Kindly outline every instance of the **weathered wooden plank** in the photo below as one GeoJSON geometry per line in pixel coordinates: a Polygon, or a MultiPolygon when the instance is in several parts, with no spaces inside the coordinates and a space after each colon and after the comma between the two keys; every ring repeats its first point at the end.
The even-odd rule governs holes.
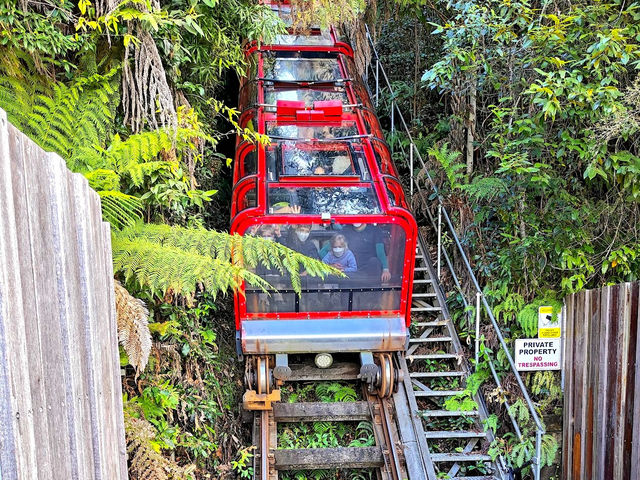
{"type": "Polygon", "coordinates": [[[631,426],[632,430],[632,442],[630,450],[630,454],[631,464],[629,470],[630,474],[629,479],[633,479],[640,478],[640,402],[635,393],[640,386],[640,284],[636,283],[634,286],[635,300],[634,306],[635,310],[635,349],[634,378],[634,388],[630,388],[630,393],[633,394],[634,401],[631,426]]]}
{"type": "Polygon", "coordinates": [[[356,421],[369,420],[371,416],[368,403],[364,401],[356,402],[336,402],[332,403],[322,402],[280,403],[274,403],[274,415],[276,422],[304,422],[327,421],[356,421]]]}
{"type": "Polygon", "coordinates": [[[640,472],[640,462],[638,451],[640,444],[640,407],[636,392],[640,379],[640,340],[638,336],[640,313],[638,304],[640,297],[640,283],[606,287],[599,290],[581,292],[567,297],[565,309],[566,313],[565,404],[563,438],[563,478],[570,479],[619,480],[636,478],[640,472]]]}
{"type": "MultiPolygon", "coordinates": [[[[26,195],[26,184],[28,180],[25,175],[24,162],[28,155],[25,149],[28,143],[31,150],[36,146],[11,126],[11,133],[9,139],[12,159],[10,173],[13,183],[13,210],[11,214],[15,223],[16,243],[17,251],[15,252],[19,262],[19,282],[14,285],[16,293],[15,301],[21,303],[23,317],[12,321],[22,321],[24,325],[27,356],[25,358],[28,368],[28,376],[31,395],[32,409],[31,407],[34,434],[48,436],[49,432],[47,417],[48,410],[43,379],[44,375],[41,343],[39,342],[41,325],[37,320],[34,299],[33,262],[31,246],[29,241],[30,235],[28,220],[28,206],[25,201],[26,195]]],[[[51,469],[50,449],[48,445],[44,445],[39,451],[36,459],[38,465],[35,474],[44,479],[52,478],[51,469]]]]}
{"type": "Polygon", "coordinates": [[[312,365],[304,364],[294,364],[290,365],[292,372],[289,381],[320,381],[324,380],[329,381],[358,379],[360,366],[358,364],[345,362],[338,362],[328,369],[320,369],[312,365]]]}
{"type": "Polygon", "coordinates": [[[0,337],[0,402],[0,443],[0,468],[4,479],[36,479],[38,472],[35,433],[33,426],[33,412],[30,388],[30,383],[23,380],[29,377],[28,363],[24,361],[28,356],[27,342],[21,288],[21,269],[13,195],[12,160],[14,153],[10,150],[9,139],[16,131],[7,121],[5,112],[0,109],[0,182],[0,259],[0,337]]]}
{"type": "Polygon", "coordinates": [[[628,370],[627,375],[628,381],[625,393],[624,430],[624,435],[622,440],[624,452],[622,470],[624,480],[630,480],[637,477],[631,476],[632,464],[635,461],[633,455],[633,434],[634,414],[636,391],[637,386],[636,379],[637,368],[636,357],[637,334],[638,328],[638,302],[640,294],[640,285],[628,284],[629,288],[629,314],[628,337],[627,341],[628,349],[628,370]]]}
{"type": "Polygon", "coordinates": [[[572,447],[571,449],[573,434],[573,396],[571,393],[573,390],[573,365],[574,361],[573,348],[573,325],[575,298],[575,294],[566,298],[565,307],[566,318],[565,321],[564,344],[563,366],[564,376],[564,386],[565,392],[563,406],[563,440],[562,444],[563,452],[563,471],[562,478],[569,480],[571,479],[571,469],[567,467],[572,465],[572,447]]]}
{"type": "Polygon", "coordinates": [[[59,186],[50,176],[61,165],[55,161],[51,162],[46,154],[33,143],[28,143],[26,150],[25,172],[27,180],[26,198],[34,268],[34,293],[37,320],[41,325],[40,340],[42,344],[44,373],[44,383],[50,407],[47,416],[50,431],[56,433],[57,441],[50,445],[51,451],[52,469],[56,476],[73,479],[80,478],[76,461],[78,448],[74,425],[77,420],[72,394],[68,387],[71,380],[71,367],[68,362],[69,351],[71,347],[68,333],[65,307],[66,295],[62,256],[60,207],[59,186]]]}
{"type": "Polygon", "coordinates": [[[284,449],[275,451],[275,465],[277,470],[302,470],[364,468],[373,468],[382,466],[384,462],[380,447],[340,447],[338,448],[300,449],[284,449]]]}
{"type": "Polygon", "coordinates": [[[109,227],[102,222],[99,199],[82,176],[71,174],[58,156],[46,153],[24,135],[8,124],[4,112],[0,110],[0,256],[0,412],[0,474],[3,480],[26,479],[127,479],[127,474],[114,300],[109,227]]]}
{"type": "MultiPolygon", "coordinates": [[[[88,270],[98,268],[98,264],[93,264],[89,267],[82,262],[78,254],[82,250],[78,242],[78,235],[82,227],[82,219],[77,216],[78,206],[86,204],[88,200],[87,196],[77,197],[75,191],[73,177],[59,157],[49,153],[49,161],[57,167],[53,170],[55,181],[58,185],[56,196],[60,210],[59,232],[61,247],[60,263],[63,269],[65,298],[64,307],[67,320],[66,326],[71,347],[68,352],[67,361],[70,365],[68,389],[73,400],[75,415],[84,421],[73,423],[75,439],[79,447],[76,461],[81,478],[93,478],[100,462],[97,447],[92,441],[92,428],[97,421],[93,413],[93,404],[90,394],[92,383],[96,381],[91,366],[91,347],[85,343],[85,330],[96,323],[84,315],[84,299],[87,293],[83,290],[82,279],[88,270]]],[[[101,289],[93,290],[93,296],[98,297],[102,296],[101,289]]]]}

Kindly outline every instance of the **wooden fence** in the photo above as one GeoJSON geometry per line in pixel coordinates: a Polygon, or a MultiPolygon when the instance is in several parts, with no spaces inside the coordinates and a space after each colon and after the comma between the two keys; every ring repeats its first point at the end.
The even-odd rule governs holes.
{"type": "Polygon", "coordinates": [[[636,393],[640,386],[640,364],[639,305],[640,283],[628,283],[596,290],[583,291],[566,298],[565,305],[565,352],[564,357],[565,387],[563,441],[563,480],[635,480],[640,478],[640,395],[636,393]]]}
{"type": "Polygon", "coordinates": [[[127,478],[126,459],[115,313],[109,226],[102,221],[99,198],[81,175],[71,173],[58,155],[45,152],[8,122],[4,111],[0,110],[0,476],[1,480],[26,479],[95,479],[118,480],[127,478]]]}

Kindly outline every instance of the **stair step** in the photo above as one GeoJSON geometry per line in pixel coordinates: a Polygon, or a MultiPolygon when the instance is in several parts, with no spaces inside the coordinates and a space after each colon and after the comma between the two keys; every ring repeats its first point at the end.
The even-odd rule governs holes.
{"type": "Polygon", "coordinates": [[[435,292],[419,293],[414,293],[416,292],[412,293],[412,298],[420,297],[427,298],[432,298],[436,297],[436,293],[435,292]]]}
{"type": "Polygon", "coordinates": [[[430,378],[453,377],[460,377],[465,375],[465,373],[460,371],[450,371],[448,372],[444,371],[439,372],[414,372],[410,373],[410,378],[430,378]]]}
{"type": "Polygon", "coordinates": [[[414,285],[417,284],[422,284],[433,283],[432,279],[414,279],[413,281],[414,285]]]}
{"type": "Polygon", "coordinates": [[[486,461],[490,461],[491,459],[490,455],[471,453],[434,453],[430,455],[433,462],[467,462],[486,461]]]}
{"type": "Polygon", "coordinates": [[[460,394],[464,392],[464,390],[431,390],[427,391],[421,390],[414,391],[414,395],[417,397],[429,397],[450,396],[454,396],[460,394]]]}
{"type": "Polygon", "coordinates": [[[438,307],[414,307],[412,304],[411,311],[412,312],[440,312],[442,308],[438,307]]]}
{"type": "Polygon", "coordinates": [[[426,417],[424,418],[431,417],[449,417],[472,416],[478,416],[479,412],[477,411],[460,411],[438,410],[422,410],[418,412],[419,416],[426,417]]]}
{"type": "Polygon", "coordinates": [[[451,337],[427,337],[425,338],[410,338],[409,342],[412,343],[425,343],[442,342],[446,342],[451,341],[451,337]]]}
{"type": "Polygon", "coordinates": [[[414,271],[429,271],[429,268],[427,267],[416,267],[415,266],[414,271]]]}
{"type": "Polygon", "coordinates": [[[494,476],[456,476],[455,479],[458,480],[498,480],[498,478],[494,476]]]}
{"type": "Polygon", "coordinates": [[[486,432],[464,431],[429,431],[424,433],[427,439],[438,439],[461,438],[483,438],[487,436],[486,432]]]}
{"type": "Polygon", "coordinates": [[[442,359],[456,359],[460,357],[456,354],[442,353],[437,353],[435,354],[412,355],[406,356],[407,360],[421,360],[442,359]]]}
{"type": "Polygon", "coordinates": [[[426,322],[414,322],[413,321],[412,326],[423,327],[435,327],[446,326],[448,321],[444,320],[438,320],[440,321],[426,322]]]}

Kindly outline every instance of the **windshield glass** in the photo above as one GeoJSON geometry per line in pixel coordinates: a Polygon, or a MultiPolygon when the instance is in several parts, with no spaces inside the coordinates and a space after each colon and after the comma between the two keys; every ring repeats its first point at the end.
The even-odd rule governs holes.
{"type": "MultiPolygon", "coordinates": [[[[280,55],[276,57],[265,55],[263,57],[263,72],[264,78],[282,81],[333,81],[341,79],[343,77],[337,57],[329,58],[308,58],[294,57],[284,58],[280,55]]],[[[297,51],[295,55],[300,55],[297,51]]]]}
{"type": "Polygon", "coordinates": [[[336,224],[329,226],[303,224],[295,225],[271,224],[250,227],[244,234],[268,238],[300,253],[333,266],[344,273],[345,277],[331,276],[324,279],[309,276],[302,272],[302,293],[298,295],[292,291],[289,277],[281,274],[278,270],[260,266],[254,271],[275,288],[268,293],[255,289],[246,289],[246,305],[248,313],[262,313],[332,311],[386,311],[399,309],[406,241],[405,232],[399,225],[379,223],[375,224],[336,224]]]}
{"type": "Polygon", "coordinates": [[[348,104],[348,97],[346,91],[340,87],[334,87],[321,89],[301,88],[294,85],[291,86],[265,87],[264,98],[267,105],[275,105],[278,100],[297,101],[304,101],[307,105],[311,105],[317,101],[324,101],[337,100],[344,104],[348,104]]]}
{"type": "Polygon", "coordinates": [[[373,190],[370,186],[346,187],[278,187],[269,187],[268,194],[269,213],[276,214],[295,214],[295,213],[320,215],[326,213],[333,215],[351,215],[374,214],[380,213],[380,209],[373,190]]]}
{"type": "Polygon", "coordinates": [[[309,126],[287,125],[279,125],[275,121],[266,122],[266,133],[268,136],[283,137],[289,139],[325,139],[349,137],[358,135],[357,127],[354,121],[344,121],[335,126],[309,126]]]}

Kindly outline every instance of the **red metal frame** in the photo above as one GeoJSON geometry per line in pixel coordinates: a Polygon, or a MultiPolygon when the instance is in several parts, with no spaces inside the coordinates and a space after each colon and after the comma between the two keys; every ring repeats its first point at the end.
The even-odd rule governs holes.
{"type": "MultiPolygon", "coordinates": [[[[243,176],[243,157],[253,148],[239,138],[235,165],[231,232],[243,234],[251,226],[263,224],[330,224],[319,215],[297,214],[268,214],[267,189],[273,187],[299,188],[306,187],[353,187],[364,186],[373,188],[382,213],[371,215],[332,215],[331,220],[342,224],[359,223],[373,223],[396,224],[404,230],[406,238],[405,253],[403,264],[400,309],[390,311],[360,311],[285,313],[247,313],[244,295],[240,293],[235,295],[236,329],[240,329],[242,319],[317,319],[338,317],[347,319],[351,317],[402,315],[406,320],[406,326],[410,325],[410,307],[417,232],[416,222],[409,210],[387,147],[382,139],[382,131],[376,116],[371,110],[371,102],[367,95],[363,95],[367,90],[359,78],[352,78],[342,84],[349,102],[349,107],[330,101],[306,105],[300,102],[278,102],[275,109],[264,106],[264,80],[257,80],[257,106],[247,109],[248,105],[240,105],[242,126],[252,119],[258,133],[265,134],[266,122],[275,122],[279,125],[295,125],[300,127],[335,126],[346,120],[355,123],[371,180],[365,182],[355,175],[317,176],[284,176],[275,181],[268,181],[265,146],[257,146],[257,175],[243,176]],[[256,189],[257,204],[255,208],[240,208],[239,203],[254,184],[256,189]],[[383,161],[380,169],[373,150],[378,152],[383,161]],[[354,106],[359,98],[366,103],[361,106],[354,106]]],[[[247,46],[246,53],[258,55],[257,78],[263,79],[263,51],[334,52],[353,57],[351,47],[339,41],[336,32],[332,29],[333,46],[287,45],[261,45],[255,42],[247,46]]],[[[337,57],[344,79],[348,73],[342,57],[337,57]]],[[[335,148],[336,141],[329,140],[325,148],[335,148]]],[[[303,84],[294,87],[300,89],[314,88],[303,84]]],[[[246,83],[257,79],[245,79],[246,83]]]]}

